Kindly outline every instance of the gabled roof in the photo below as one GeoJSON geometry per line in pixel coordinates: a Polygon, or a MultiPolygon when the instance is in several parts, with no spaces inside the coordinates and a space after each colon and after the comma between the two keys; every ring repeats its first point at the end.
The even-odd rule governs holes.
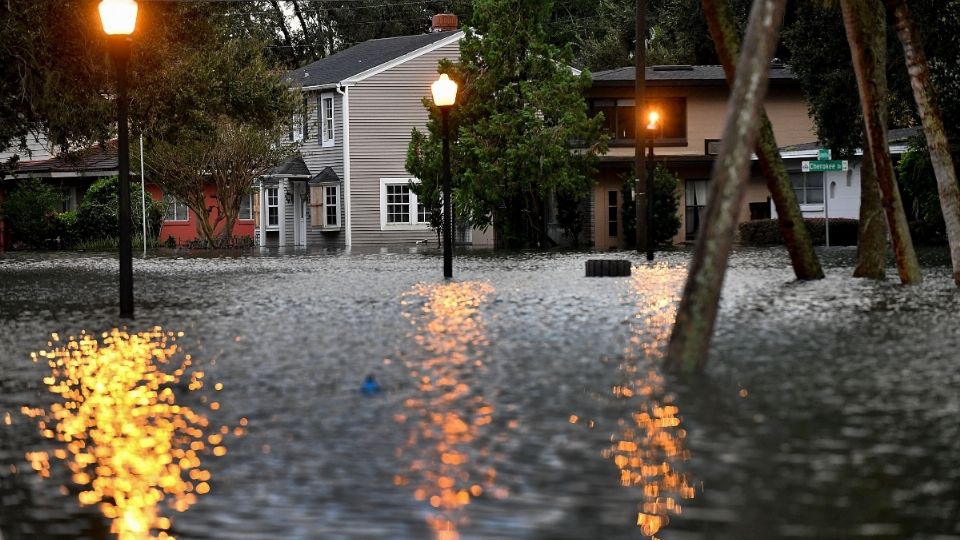
{"type": "MultiPolygon", "coordinates": [[[[648,67],[645,71],[645,79],[648,86],[701,86],[726,85],[725,75],[722,66],[716,65],[665,65],[648,67]]],[[[593,85],[598,86],[622,86],[635,84],[635,68],[631,66],[593,73],[593,85]]],[[[773,64],[769,72],[769,76],[771,84],[797,81],[796,77],[789,65],[773,64]]]]}
{"type": "Polygon", "coordinates": [[[326,166],[322,171],[311,178],[308,183],[310,185],[318,185],[328,183],[339,183],[340,179],[334,170],[330,166],[326,166]]]}
{"type": "MultiPolygon", "coordinates": [[[[890,148],[900,153],[905,149],[911,139],[922,135],[922,130],[918,127],[907,127],[888,130],[887,137],[887,141],[890,148]]],[[[823,144],[816,142],[800,143],[780,148],[781,153],[805,153],[810,152],[815,156],[817,150],[823,147],[823,144]]],[[[862,149],[855,150],[855,155],[862,155],[862,149]]]]}
{"type": "Polygon", "coordinates": [[[337,53],[287,73],[283,79],[289,86],[312,87],[335,84],[425,47],[435,44],[440,41],[461,32],[461,30],[425,34],[368,40],[337,53]]]}
{"type": "Polygon", "coordinates": [[[308,168],[299,153],[288,158],[276,166],[267,171],[264,176],[273,176],[277,177],[294,176],[310,177],[310,173],[308,168]]]}
{"type": "Polygon", "coordinates": [[[52,176],[63,177],[67,176],[86,177],[93,177],[117,174],[118,162],[116,141],[112,140],[103,145],[96,145],[83,149],[60,154],[54,157],[42,160],[18,161],[9,168],[5,165],[0,165],[5,175],[16,178],[52,176]]]}

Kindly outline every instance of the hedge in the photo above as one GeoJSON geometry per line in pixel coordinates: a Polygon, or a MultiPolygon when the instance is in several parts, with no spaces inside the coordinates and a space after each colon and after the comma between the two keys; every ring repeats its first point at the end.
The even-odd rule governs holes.
{"type": "MultiPolygon", "coordinates": [[[[784,240],[777,220],[773,219],[747,221],[739,224],[739,239],[741,244],[757,246],[783,244],[784,240]]],[[[830,218],[830,246],[851,246],[857,244],[858,220],[845,218],[830,218]]],[[[810,234],[815,245],[825,245],[825,218],[804,218],[804,222],[810,234]]]]}

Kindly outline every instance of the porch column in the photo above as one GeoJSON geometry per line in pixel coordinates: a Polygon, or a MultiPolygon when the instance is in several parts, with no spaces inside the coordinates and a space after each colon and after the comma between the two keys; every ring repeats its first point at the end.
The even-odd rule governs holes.
{"type": "Polygon", "coordinates": [[[265,187],[264,183],[261,181],[259,185],[258,197],[259,201],[259,216],[258,214],[259,238],[258,245],[262,247],[266,246],[266,227],[267,219],[265,187]]]}
{"type": "Polygon", "coordinates": [[[278,247],[286,247],[286,221],[285,217],[286,211],[286,204],[287,179],[280,179],[278,186],[278,210],[279,240],[278,247]]]}

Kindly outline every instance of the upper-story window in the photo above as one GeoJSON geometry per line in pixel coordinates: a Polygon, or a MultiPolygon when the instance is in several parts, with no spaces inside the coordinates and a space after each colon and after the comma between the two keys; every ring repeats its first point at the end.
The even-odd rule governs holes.
{"type": "MultiPolygon", "coordinates": [[[[643,116],[646,120],[647,112],[655,110],[659,113],[660,123],[655,132],[650,134],[655,141],[668,144],[686,144],[687,131],[686,126],[686,99],[681,97],[667,97],[646,100],[646,108],[643,116]]],[[[600,98],[591,100],[591,109],[593,114],[602,112],[604,116],[604,127],[614,141],[621,140],[632,140],[635,136],[635,100],[626,98],[615,99],[611,98],[600,98]]]]}
{"type": "Polygon", "coordinates": [[[299,142],[303,140],[304,130],[304,118],[303,114],[298,112],[294,114],[291,120],[288,136],[289,141],[295,142],[299,142]]]}
{"type": "Polygon", "coordinates": [[[323,93],[318,100],[319,126],[320,138],[323,146],[334,146],[335,138],[334,132],[335,128],[334,111],[334,93],[323,93]]]}

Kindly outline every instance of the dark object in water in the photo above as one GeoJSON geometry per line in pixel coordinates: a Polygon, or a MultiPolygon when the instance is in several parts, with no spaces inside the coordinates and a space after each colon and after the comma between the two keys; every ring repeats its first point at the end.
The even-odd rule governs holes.
{"type": "Polygon", "coordinates": [[[377,395],[381,390],[379,383],[375,379],[372,374],[366,376],[362,385],[361,389],[361,393],[366,396],[370,396],[377,395]]]}

